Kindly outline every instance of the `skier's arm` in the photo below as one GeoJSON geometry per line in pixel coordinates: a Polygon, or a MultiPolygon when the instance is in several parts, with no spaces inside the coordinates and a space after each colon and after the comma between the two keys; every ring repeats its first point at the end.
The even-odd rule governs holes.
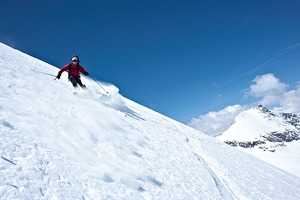
{"type": "Polygon", "coordinates": [[[58,73],[57,77],[59,80],[61,75],[64,71],[68,70],[69,66],[69,64],[65,65],[58,73]]]}
{"type": "Polygon", "coordinates": [[[79,71],[83,74],[87,76],[88,75],[90,74],[86,71],[84,69],[80,64],[79,66],[79,71]]]}
{"type": "Polygon", "coordinates": [[[69,64],[65,65],[58,73],[60,76],[64,71],[68,70],[69,66],[69,64]]]}

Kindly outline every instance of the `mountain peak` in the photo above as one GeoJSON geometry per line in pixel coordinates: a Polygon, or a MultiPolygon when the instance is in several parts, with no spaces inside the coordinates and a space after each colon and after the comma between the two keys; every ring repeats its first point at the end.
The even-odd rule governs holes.
{"type": "Polygon", "coordinates": [[[257,110],[261,112],[262,113],[269,114],[273,116],[274,116],[274,113],[267,108],[261,105],[259,105],[252,108],[255,110],[257,110]]]}
{"type": "Polygon", "coordinates": [[[219,136],[220,139],[225,140],[229,140],[244,141],[248,140],[250,141],[258,139],[267,134],[275,132],[298,131],[298,128],[294,125],[297,124],[298,126],[296,115],[280,114],[276,114],[271,111],[265,107],[261,105],[259,105],[238,114],[230,128],[225,131],[224,133],[219,136]]]}
{"type": "Polygon", "coordinates": [[[257,109],[265,112],[269,112],[269,109],[268,109],[262,105],[261,104],[259,105],[254,107],[254,109],[257,109]]]}
{"type": "Polygon", "coordinates": [[[284,158],[286,162],[291,162],[285,159],[291,156],[292,156],[296,163],[290,165],[297,166],[300,159],[300,138],[299,134],[300,130],[300,116],[292,113],[275,113],[263,106],[260,105],[240,113],[235,119],[233,125],[217,138],[232,146],[239,147],[248,153],[253,154],[260,158],[264,157],[264,160],[268,160],[269,162],[289,171],[300,176],[300,168],[298,167],[291,168],[282,165],[282,161],[284,158]],[[274,162],[279,159],[273,158],[273,160],[269,159],[273,156],[267,154],[263,154],[264,151],[271,152],[276,152],[277,158],[279,157],[278,154],[282,157],[279,164],[274,162]],[[288,151],[291,155],[282,154],[283,151],[288,151]],[[296,148],[289,149],[294,146],[296,148]],[[266,159],[264,155],[269,158],[266,159]],[[298,159],[294,159],[296,156],[298,159]]]}

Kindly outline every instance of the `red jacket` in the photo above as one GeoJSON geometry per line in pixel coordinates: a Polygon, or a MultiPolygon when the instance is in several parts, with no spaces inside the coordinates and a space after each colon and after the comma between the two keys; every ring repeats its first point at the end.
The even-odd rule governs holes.
{"type": "Polygon", "coordinates": [[[82,74],[86,74],[87,73],[81,65],[77,64],[78,65],[71,63],[66,65],[57,73],[60,75],[65,71],[68,70],[68,75],[71,76],[75,77],[80,75],[79,72],[84,73],[82,74]]]}

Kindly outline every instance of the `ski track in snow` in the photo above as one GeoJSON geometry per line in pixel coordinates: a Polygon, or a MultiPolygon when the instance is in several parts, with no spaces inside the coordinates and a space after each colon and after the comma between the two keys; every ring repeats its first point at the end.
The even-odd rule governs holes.
{"type": "Polygon", "coordinates": [[[115,86],[107,83],[101,83],[109,92],[108,97],[92,80],[82,77],[83,81],[88,87],[87,91],[79,90],[74,96],[72,87],[64,73],[60,80],[54,81],[52,77],[44,73],[56,74],[58,69],[0,43],[1,54],[0,59],[0,142],[0,199],[163,199],[300,199],[300,179],[224,144],[195,130],[122,97],[115,86]]]}

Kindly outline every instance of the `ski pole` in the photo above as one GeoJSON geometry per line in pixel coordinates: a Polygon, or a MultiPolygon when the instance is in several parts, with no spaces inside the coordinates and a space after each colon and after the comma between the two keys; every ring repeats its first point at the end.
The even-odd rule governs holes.
{"type": "Polygon", "coordinates": [[[34,71],[38,73],[44,74],[50,76],[56,77],[56,76],[52,74],[39,71],[33,70],[34,71]]]}
{"type": "Polygon", "coordinates": [[[88,76],[99,86],[108,94],[108,91],[103,88],[105,87],[102,86],[95,80],[89,75],[88,76]]]}

